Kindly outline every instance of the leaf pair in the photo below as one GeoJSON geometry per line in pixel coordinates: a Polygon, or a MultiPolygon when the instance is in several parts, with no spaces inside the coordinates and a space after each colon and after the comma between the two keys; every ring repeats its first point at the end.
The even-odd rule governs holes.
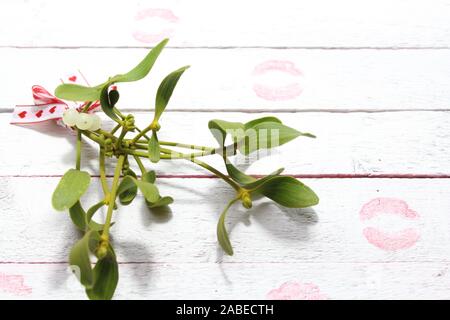
{"type": "Polygon", "coordinates": [[[133,200],[137,193],[138,188],[143,195],[146,201],[148,207],[152,208],[161,206],[165,206],[171,204],[174,200],[170,197],[161,197],[157,188],[154,184],[156,177],[155,172],[151,171],[147,172],[143,175],[141,180],[138,180],[135,174],[130,172],[124,177],[119,185],[117,190],[117,194],[122,204],[129,204],[133,200]]]}
{"type": "Polygon", "coordinates": [[[108,300],[112,298],[119,279],[118,265],[115,254],[111,245],[108,245],[107,253],[106,256],[98,260],[94,268],[92,268],[90,256],[94,253],[100,242],[100,237],[98,231],[90,230],[75,244],[71,250],[69,257],[69,263],[75,273],[78,277],[80,282],[85,288],[86,292],[90,299],[103,300],[108,300]]]}
{"type": "Polygon", "coordinates": [[[117,122],[118,122],[122,119],[119,118],[115,109],[115,105],[118,101],[120,96],[117,90],[109,90],[109,84],[102,88],[100,95],[100,104],[103,112],[109,117],[117,122]]]}
{"type": "Polygon", "coordinates": [[[157,188],[154,184],[147,182],[139,180],[129,175],[123,178],[117,190],[117,194],[120,198],[120,195],[125,192],[129,192],[135,188],[139,189],[139,190],[147,201],[154,202],[159,199],[159,192],[157,188]]]}
{"type": "MultiPolygon", "coordinates": [[[[281,172],[285,169],[281,168],[261,179],[257,179],[245,174],[230,163],[226,163],[227,172],[233,180],[237,182],[250,194],[261,194],[283,206],[291,208],[300,208],[309,207],[318,204],[319,200],[318,196],[314,192],[314,191],[295,178],[287,176],[280,176],[281,172]]],[[[233,250],[225,225],[225,220],[228,210],[231,205],[240,198],[231,201],[222,213],[219,219],[217,227],[217,237],[220,245],[227,254],[233,255],[233,250]]]]}
{"type": "Polygon", "coordinates": [[[279,119],[275,117],[262,117],[245,123],[235,122],[230,122],[216,119],[209,122],[208,126],[213,135],[223,149],[227,135],[230,134],[232,138],[232,142],[237,144],[237,148],[242,154],[247,155],[255,151],[262,149],[270,149],[284,144],[300,136],[315,137],[315,136],[309,133],[302,133],[281,123],[279,119]]]}
{"type": "Polygon", "coordinates": [[[91,300],[110,300],[113,296],[118,283],[119,275],[118,265],[115,254],[110,244],[109,246],[107,255],[98,261],[97,262],[93,270],[94,281],[94,285],[90,289],[86,289],[86,293],[91,300]]]}
{"type": "Polygon", "coordinates": [[[54,94],[59,98],[74,101],[93,101],[100,100],[101,107],[104,113],[116,122],[120,121],[114,106],[117,102],[119,98],[119,93],[115,90],[110,90],[110,86],[115,83],[126,82],[131,82],[140,80],[146,76],[151,70],[159,55],[169,40],[165,39],[152,49],[142,61],[130,71],[124,74],[119,74],[109,78],[108,80],[94,87],[88,87],[75,84],[63,84],[57,87],[54,94]]]}
{"type": "MultiPolygon", "coordinates": [[[[120,203],[123,205],[127,205],[131,203],[133,201],[137,194],[138,189],[136,185],[132,184],[126,188],[124,187],[123,186],[121,190],[119,187],[117,195],[119,198],[120,203]]],[[[124,173],[125,177],[129,176],[132,178],[137,178],[137,176],[134,171],[128,168],[124,173]]]]}
{"type": "MultiPolygon", "coordinates": [[[[148,201],[146,198],[146,201],[147,207],[151,209],[154,208],[167,206],[173,203],[173,198],[169,196],[159,196],[159,198],[154,202],[148,201]]],[[[150,183],[154,184],[156,180],[156,175],[154,170],[147,172],[142,176],[142,180],[147,182],[150,183]]]]}
{"type": "Polygon", "coordinates": [[[189,66],[185,66],[181,68],[174,71],[165,77],[161,83],[158,89],[156,94],[155,105],[155,110],[154,117],[152,123],[153,128],[152,129],[152,135],[148,143],[148,148],[149,158],[153,163],[157,163],[160,159],[160,147],[157,135],[157,131],[159,130],[159,120],[166,107],[179,80],[184,71],[189,68],[189,66]]]}
{"type": "Polygon", "coordinates": [[[257,179],[245,174],[230,163],[226,163],[226,168],[228,173],[233,180],[237,182],[245,189],[252,193],[261,194],[283,206],[291,208],[301,208],[313,206],[318,204],[319,199],[312,189],[293,177],[287,176],[279,176],[285,168],[281,168],[263,178],[257,179]]]}
{"type": "Polygon", "coordinates": [[[88,87],[75,84],[63,84],[57,87],[54,94],[59,98],[72,101],[95,101],[100,99],[100,96],[103,90],[109,88],[110,84],[121,82],[130,82],[137,81],[145,77],[149,73],[158,57],[161,52],[167,43],[169,39],[164,39],[150,51],[142,61],[130,71],[124,74],[119,74],[112,77],[103,83],[93,87],[88,87]]]}
{"type": "Polygon", "coordinates": [[[69,209],[69,213],[72,221],[77,228],[83,231],[87,231],[91,230],[98,231],[103,231],[104,225],[96,222],[92,220],[92,217],[98,209],[104,205],[104,200],[98,203],[93,206],[86,212],[82,207],[79,201],[78,201],[69,209]]]}

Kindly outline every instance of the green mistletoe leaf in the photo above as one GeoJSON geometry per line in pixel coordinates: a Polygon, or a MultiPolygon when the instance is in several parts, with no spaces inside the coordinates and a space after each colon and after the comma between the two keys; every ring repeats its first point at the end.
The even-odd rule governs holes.
{"type": "Polygon", "coordinates": [[[113,296],[118,283],[119,277],[118,262],[117,264],[116,256],[111,246],[109,246],[108,250],[107,255],[98,261],[95,266],[93,272],[94,283],[92,287],[86,289],[86,293],[91,300],[111,300],[113,296]]]}
{"type": "Polygon", "coordinates": [[[85,233],[82,239],[77,242],[70,251],[69,260],[70,265],[79,277],[79,282],[87,288],[91,288],[94,283],[94,277],[91,264],[90,257],[90,248],[95,246],[94,244],[98,243],[99,239],[99,234],[95,231],[89,231],[85,233]]]}
{"type": "Polygon", "coordinates": [[[174,89],[177,83],[181,76],[190,66],[185,66],[181,68],[174,71],[165,77],[161,83],[157,91],[155,103],[155,112],[154,121],[157,122],[161,116],[165,109],[172,95],[174,89]]]}
{"type": "Polygon", "coordinates": [[[52,204],[55,210],[63,211],[72,207],[81,197],[87,190],[89,186],[90,182],[90,176],[87,172],[74,169],[70,169],[64,174],[56,188],[52,196],[52,204]]]}
{"type": "Polygon", "coordinates": [[[153,131],[149,141],[148,144],[148,150],[149,158],[151,162],[156,163],[160,160],[160,146],[158,140],[157,135],[155,131],[153,131]]]}
{"type": "Polygon", "coordinates": [[[275,176],[261,184],[256,191],[271,199],[281,205],[290,208],[301,208],[313,206],[318,204],[319,200],[318,196],[314,192],[313,190],[293,177],[285,176],[275,176]]]}

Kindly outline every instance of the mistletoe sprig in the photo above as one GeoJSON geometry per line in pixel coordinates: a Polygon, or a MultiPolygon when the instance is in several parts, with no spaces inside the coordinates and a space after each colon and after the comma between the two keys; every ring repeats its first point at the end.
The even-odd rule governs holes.
{"type": "Polygon", "coordinates": [[[63,175],[52,196],[52,206],[59,211],[68,210],[71,219],[76,227],[85,234],[70,250],[69,261],[90,299],[112,299],[119,277],[118,264],[110,236],[110,230],[113,225],[113,213],[121,205],[126,206],[134,200],[138,192],[142,194],[148,209],[167,206],[174,201],[172,197],[161,195],[156,185],[156,175],[154,170],[148,170],[144,163],[146,159],[155,164],[161,161],[185,160],[193,163],[209,171],[230,185],[235,190],[235,196],[230,200],[221,214],[217,226],[217,238],[220,245],[227,254],[233,255],[233,250],[225,225],[226,215],[232,205],[240,201],[246,209],[252,208],[252,198],[257,195],[264,196],[283,206],[291,208],[309,207],[318,203],[318,197],[311,189],[293,177],[281,176],[282,168],[262,178],[257,179],[244,173],[234,166],[228,159],[239,152],[246,155],[259,150],[272,148],[286,143],[299,136],[314,137],[310,134],[300,132],[283,124],[280,120],[274,117],[263,117],[245,123],[224,121],[216,119],[209,122],[209,128],[219,145],[215,147],[211,147],[159,140],[158,133],[161,128],[160,120],[176,85],[188,66],[175,70],[163,79],[156,93],[154,116],[147,127],[141,129],[136,126],[133,114],[124,115],[116,106],[120,96],[115,83],[136,81],[146,77],[167,42],[165,39],[151,50],[148,54],[137,66],[127,73],[113,76],[97,86],[89,87],[73,84],[63,84],[56,88],[55,95],[62,99],[87,102],[85,106],[80,112],[74,109],[67,110],[63,116],[63,122],[76,130],[77,135],[75,168],[69,170],[63,175]],[[102,200],[85,210],[79,201],[89,187],[91,178],[89,173],[81,170],[81,146],[84,138],[95,142],[99,147],[99,163],[100,179],[103,192],[102,200]],[[87,113],[90,105],[99,100],[104,113],[116,124],[111,131],[103,130],[98,116],[87,113]],[[227,175],[199,159],[214,154],[220,156],[224,161],[227,175]],[[108,184],[105,164],[108,159],[116,159],[115,169],[112,184],[108,184]],[[95,215],[104,205],[107,209],[105,221],[101,223],[94,220],[95,215]],[[141,171],[139,176],[130,168],[130,161],[135,162],[141,171]],[[172,147],[185,148],[186,152],[175,151],[172,147]]]}

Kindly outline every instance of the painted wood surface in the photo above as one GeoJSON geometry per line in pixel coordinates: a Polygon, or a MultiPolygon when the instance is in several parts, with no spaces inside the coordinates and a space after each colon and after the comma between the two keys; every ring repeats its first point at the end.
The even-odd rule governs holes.
{"type": "MultiPolygon", "coordinates": [[[[401,175],[450,176],[449,155],[445,152],[450,146],[447,132],[450,120],[450,115],[446,112],[351,113],[339,114],[319,112],[321,113],[283,113],[275,114],[285,123],[301,131],[314,133],[318,137],[314,139],[300,137],[293,141],[269,152],[261,152],[261,158],[257,162],[254,155],[246,159],[242,154],[233,158],[236,164],[254,174],[266,174],[281,167],[285,167],[285,173],[297,175],[325,175],[342,174],[354,176],[363,175],[385,175],[397,176],[401,175]]],[[[73,165],[74,158],[73,151],[76,136],[67,130],[52,123],[37,125],[12,126],[8,125],[10,114],[0,114],[0,135],[10,137],[0,141],[1,150],[15,150],[15,154],[6,154],[0,157],[0,175],[7,176],[60,175],[73,165]]],[[[208,128],[208,121],[215,118],[231,121],[247,121],[270,113],[254,113],[167,112],[161,120],[162,128],[159,135],[161,140],[185,143],[195,142],[213,147],[218,146],[208,128]]],[[[156,168],[161,175],[171,175],[209,174],[201,168],[182,160],[171,160],[159,163],[156,168]]],[[[84,149],[84,162],[91,173],[98,174],[98,149],[94,143],[86,142],[84,149]]],[[[147,126],[153,115],[149,112],[135,112],[137,124],[142,128],[147,126]]],[[[207,156],[205,160],[223,170],[222,159],[217,156],[207,156]]],[[[147,160],[149,167],[156,167],[147,160]]],[[[111,166],[108,173],[113,174],[111,166]]]]}
{"type": "MultiPolygon", "coordinates": [[[[450,50],[279,50],[262,48],[225,50],[213,49],[167,49],[159,58],[148,79],[130,84],[120,84],[122,107],[145,110],[154,105],[154,96],[160,82],[168,73],[184,65],[192,65],[184,75],[171,101],[170,109],[197,110],[240,110],[257,111],[262,109],[267,111],[350,110],[439,109],[448,110],[450,100],[448,71],[450,67],[450,50]]],[[[82,83],[79,69],[92,85],[101,83],[109,76],[128,71],[147,53],[148,49],[83,49],[69,50],[47,49],[0,49],[4,74],[15,75],[3,83],[0,107],[9,111],[14,104],[31,104],[31,86],[37,84],[42,85],[52,92],[61,80],[76,74],[82,83]]]]}
{"type": "MultiPolygon", "coordinates": [[[[120,281],[117,288],[116,299],[173,299],[175,293],[179,298],[188,297],[192,299],[228,299],[245,300],[251,297],[255,299],[269,299],[275,296],[282,296],[292,299],[420,299],[428,298],[448,299],[449,265],[444,263],[401,263],[294,263],[276,264],[266,263],[246,264],[220,263],[186,264],[182,263],[174,264],[120,264],[120,281]]],[[[5,299],[78,299],[83,298],[84,292],[65,264],[49,264],[26,265],[0,265],[0,298],[5,299]]]]}
{"type": "MultiPolygon", "coordinates": [[[[164,162],[158,168],[161,192],[176,198],[170,212],[151,212],[139,201],[116,212],[113,234],[122,273],[116,299],[433,299],[450,299],[449,265],[450,209],[449,137],[450,0],[377,1],[230,1],[226,2],[136,1],[117,3],[102,1],[2,1],[0,5],[0,91],[0,299],[85,299],[84,291],[67,269],[68,250],[79,236],[66,213],[55,212],[50,206],[50,196],[62,173],[73,166],[74,136],[51,123],[26,128],[9,125],[10,113],[15,104],[31,104],[31,86],[39,83],[51,91],[68,76],[86,77],[92,85],[113,74],[126,71],[164,36],[172,39],[153,69],[151,78],[131,85],[120,85],[122,109],[135,112],[141,127],[149,121],[157,85],[167,73],[185,64],[192,66],[182,79],[162,120],[161,139],[215,145],[206,124],[212,118],[243,121],[272,113],[296,129],[317,134],[317,139],[299,138],[256,162],[240,166],[252,174],[265,174],[283,165],[286,173],[299,177],[319,194],[321,201],[317,207],[300,210],[286,210],[261,198],[249,212],[236,204],[226,222],[235,251],[234,257],[224,256],[216,243],[215,231],[218,215],[233,194],[226,184],[188,163],[164,162]],[[98,26],[110,25],[112,21],[121,23],[105,29],[98,26]]],[[[83,147],[83,165],[94,175],[98,174],[95,161],[96,151],[90,143],[83,147]]],[[[85,200],[88,205],[98,200],[101,192],[96,176],[85,200]]],[[[208,156],[207,161],[221,168],[221,159],[208,156]]],[[[104,219],[104,211],[95,218],[104,219]]]]}
{"type": "MultiPolygon", "coordinates": [[[[135,201],[132,205],[120,209],[115,215],[116,224],[112,232],[119,261],[126,262],[185,263],[226,262],[234,263],[341,262],[447,262],[450,251],[447,244],[450,236],[447,231],[450,226],[450,201],[445,199],[449,179],[301,179],[321,196],[321,202],[317,207],[305,209],[287,209],[274,205],[270,200],[258,199],[252,209],[248,211],[236,204],[228,215],[227,224],[235,250],[235,256],[224,256],[216,241],[216,224],[221,211],[234,194],[228,185],[216,179],[188,179],[166,178],[160,180],[161,195],[172,195],[175,200],[170,212],[149,211],[142,201],[135,201]],[[432,202],[437,198],[441,199],[438,206],[432,202]],[[379,232],[372,232],[375,227],[379,232]]],[[[32,179],[15,177],[3,179],[2,193],[7,195],[2,201],[2,213],[3,221],[1,262],[65,262],[68,251],[79,235],[66,213],[55,212],[51,207],[50,196],[60,178],[46,178],[32,179]]],[[[99,202],[99,182],[95,181],[83,199],[87,206],[99,202]]],[[[104,217],[101,213],[96,219],[101,222],[104,217]]]]}
{"type": "Polygon", "coordinates": [[[120,47],[139,46],[148,46],[166,36],[173,38],[173,46],[217,47],[336,47],[448,47],[450,30],[448,23],[450,4],[448,0],[435,0],[432,5],[426,0],[371,1],[345,0],[337,2],[332,0],[306,1],[241,1],[235,0],[217,3],[205,0],[190,2],[175,0],[140,1],[133,0],[117,4],[105,0],[92,2],[87,0],[73,2],[44,0],[30,2],[26,1],[7,0],[2,3],[3,10],[0,16],[1,46],[68,46],[72,47],[89,46],[116,46],[120,47]],[[102,29],[98,26],[112,26],[102,29]],[[12,33],[11,25],[15,26],[12,33]]]}
{"type": "MultiPolygon", "coordinates": [[[[233,257],[224,256],[217,246],[214,230],[217,218],[226,198],[234,195],[223,183],[213,179],[161,179],[161,192],[177,197],[170,213],[150,213],[138,202],[117,212],[113,229],[115,245],[123,276],[117,297],[144,298],[173,298],[172,288],[176,288],[180,298],[191,289],[195,298],[205,298],[213,291],[217,290],[213,297],[233,298],[238,299],[246,294],[262,299],[269,291],[288,281],[313,282],[330,298],[449,298],[445,281],[448,269],[449,211],[450,201],[445,200],[448,187],[448,179],[433,180],[421,179],[333,179],[303,180],[321,195],[322,201],[315,209],[293,210],[283,209],[265,200],[260,200],[250,212],[236,206],[229,216],[228,223],[235,252],[233,257]],[[373,202],[393,206],[375,213],[371,219],[367,219],[367,208],[373,202]],[[370,228],[386,234],[386,238],[375,237],[368,232],[370,228]],[[404,212],[416,212],[415,218],[404,212]],[[395,210],[400,204],[406,206],[401,210],[395,210]],[[437,204],[435,198],[443,199],[437,204]]],[[[81,298],[82,292],[68,277],[66,259],[69,248],[79,236],[65,213],[56,213],[50,206],[49,195],[57,182],[57,178],[16,178],[3,179],[1,190],[8,197],[2,198],[1,213],[3,221],[0,260],[0,272],[4,277],[15,275],[23,279],[27,290],[14,287],[17,280],[0,280],[1,297],[15,298],[19,296],[56,298],[60,297],[81,298]],[[75,287],[67,291],[66,282],[75,287]]],[[[95,182],[85,198],[86,203],[96,202],[99,186],[95,182]]]]}

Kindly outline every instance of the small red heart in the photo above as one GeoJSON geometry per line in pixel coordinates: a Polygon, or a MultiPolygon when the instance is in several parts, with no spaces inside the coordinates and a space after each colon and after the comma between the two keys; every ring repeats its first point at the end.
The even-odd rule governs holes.
{"type": "Polygon", "coordinates": [[[19,117],[23,119],[26,115],[27,113],[27,111],[23,111],[17,115],[19,116],[19,117]]]}
{"type": "Polygon", "coordinates": [[[42,116],[43,112],[43,110],[39,110],[39,111],[35,113],[35,116],[39,118],[42,116]]]}
{"type": "Polygon", "coordinates": [[[72,82],[75,82],[77,79],[78,78],[74,75],[68,78],[68,80],[72,82]]]}
{"type": "Polygon", "coordinates": [[[50,110],[49,108],[49,112],[53,114],[55,112],[56,108],[56,106],[53,106],[50,110]]]}

